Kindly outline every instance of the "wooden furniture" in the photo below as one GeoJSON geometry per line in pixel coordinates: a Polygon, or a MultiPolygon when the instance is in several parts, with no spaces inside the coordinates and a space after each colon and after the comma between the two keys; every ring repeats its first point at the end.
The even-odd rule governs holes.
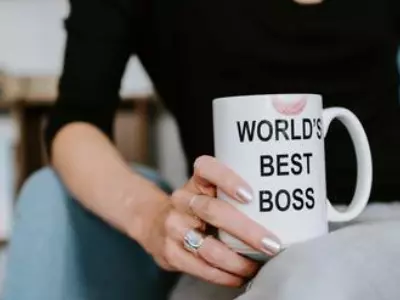
{"type": "MultiPolygon", "coordinates": [[[[54,77],[49,80],[41,78],[26,78],[11,80],[3,75],[0,79],[0,91],[3,87],[0,97],[0,113],[11,115],[17,127],[17,142],[15,146],[15,162],[16,168],[15,173],[16,177],[15,196],[27,178],[33,173],[46,165],[48,161],[45,153],[43,138],[43,129],[49,112],[56,98],[56,87],[57,81],[54,77]]],[[[138,94],[124,97],[117,114],[114,129],[116,145],[126,160],[154,166],[151,154],[151,129],[153,117],[157,107],[156,97],[152,94],[138,94]]],[[[0,249],[7,245],[7,240],[0,237],[0,249]]]]}
{"type": "MultiPolygon", "coordinates": [[[[10,113],[13,117],[17,124],[18,140],[16,147],[16,163],[17,167],[16,174],[16,191],[18,191],[25,180],[34,172],[47,164],[43,140],[43,128],[46,121],[46,117],[56,97],[54,94],[54,88],[46,88],[51,92],[43,93],[38,93],[37,88],[33,93],[31,89],[27,89],[27,82],[33,87],[34,78],[30,78],[28,82],[26,78],[18,85],[13,83],[13,96],[0,101],[0,111],[10,113]],[[22,85],[24,91],[20,92],[22,85]],[[18,88],[19,92],[15,92],[18,88]]],[[[134,95],[124,98],[121,103],[119,111],[116,118],[115,129],[115,141],[117,146],[127,160],[145,164],[149,164],[151,159],[149,155],[150,129],[150,118],[156,103],[154,95],[150,94],[143,95],[134,95]]]]}

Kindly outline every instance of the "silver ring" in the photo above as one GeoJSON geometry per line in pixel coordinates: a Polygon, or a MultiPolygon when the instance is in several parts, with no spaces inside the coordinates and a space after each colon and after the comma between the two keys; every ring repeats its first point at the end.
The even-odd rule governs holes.
{"type": "Polygon", "coordinates": [[[184,238],[184,248],[190,252],[196,254],[203,244],[205,239],[201,233],[194,229],[190,229],[186,234],[184,238]]]}

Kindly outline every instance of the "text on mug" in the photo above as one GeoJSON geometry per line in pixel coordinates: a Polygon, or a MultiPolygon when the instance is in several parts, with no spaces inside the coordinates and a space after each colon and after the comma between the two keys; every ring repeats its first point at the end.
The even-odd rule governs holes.
{"type": "Polygon", "coordinates": [[[322,120],[318,118],[311,119],[305,118],[300,120],[292,119],[289,120],[285,119],[276,119],[272,121],[267,119],[248,121],[236,121],[240,141],[241,143],[248,142],[252,142],[256,139],[263,142],[267,142],[271,140],[280,141],[285,140],[289,141],[298,140],[308,140],[315,136],[320,140],[322,137],[322,120]]]}

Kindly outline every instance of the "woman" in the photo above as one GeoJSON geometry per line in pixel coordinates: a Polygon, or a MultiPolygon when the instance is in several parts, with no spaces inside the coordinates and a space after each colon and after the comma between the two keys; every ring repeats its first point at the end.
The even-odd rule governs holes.
{"type": "MultiPolygon", "coordinates": [[[[371,199],[387,202],[398,198],[400,140],[398,136],[398,79],[396,60],[400,31],[398,1],[350,0],[299,1],[289,0],[216,1],[100,0],[71,0],[71,12],[66,23],[68,38],[59,98],[49,121],[46,138],[53,165],[72,194],[84,207],[140,245],[163,270],[185,273],[215,284],[232,287],[242,286],[255,275],[259,267],[256,263],[235,253],[215,238],[201,234],[207,224],[228,231],[254,248],[272,257],[280,252],[279,237],[240,214],[229,205],[214,199],[217,186],[239,201],[248,203],[253,197],[249,184],[213,158],[211,101],[220,96],[269,93],[323,93],[325,106],[343,106],[352,110],[361,120],[369,137],[374,161],[374,185],[371,199]],[[118,104],[118,89],[127,60],[132,53],[139,56],[165,104],[177,120],[191,176],[188,182],[171,196],[129,168],[110,141],[113,118],[118,104]],[[200,247],[185,249],[184,238],[193,233],[200,241],[200,247]]],[[[400,254],[399,242],[394,233],[400,226],[395,222],[370,228],[344,230],[334,235],[294,247],[279,255],[263,268],[250,291],[240,299],[292,299],[350,299],[376,299],[376,294],[360,283],[366,272],[364,264],[340,264],[345,260],[356,262],[348,257],[357,245],[362,245],[363,260],[376,259],[378,242],[383,251],[372,271],[382,274],[388,258],[400,254]],[[320,273],[323,263],[339,270],[324,275],[320,273]],[[340,258],[333,255],[337,251],[345,253],[340,258]],[[342,269],[350,266],[351,273],[342,269]]],[[[332,202],[343,205],[351,196],[355,171],[351,143],[339,125],[333,128],[327,143],[328,183],[332,202]],[[342,146],[334,149],[339,140],[342,146]]],[[[375,290],[393,300],[399,290],[391,283],[400,281],[400,274],[393,271],[389,281],[383,274],[374,279],[375,290]]],[[[183,295],[187,299],[202,295],[198,289],[183,295]]],[[[134,286],[119,300],[135,297],[134,286]]],[[[148,294],[136,295],[136,299],[149,299],[148,294]]],[[[178,288],[175,297],[181,295],[178,288]]]]}

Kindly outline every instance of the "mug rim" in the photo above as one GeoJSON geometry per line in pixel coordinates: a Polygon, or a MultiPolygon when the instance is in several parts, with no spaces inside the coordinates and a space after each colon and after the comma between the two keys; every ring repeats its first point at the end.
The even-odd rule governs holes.
{"type": "Polygon", "coordinates": [[[287,96],[317,96],[321,101],[323,98],[321,94],[313,93],[284,93],[280,94],[276,93],[274,94],[262,94],[244,95],[228,96],[224,97],[220,97],[213,99],[213,104],[215,104],[229,100],[237,100],[245,98],[248,98],[248,100],[253,100],[261,98],[259,97],[287,96]]]}

